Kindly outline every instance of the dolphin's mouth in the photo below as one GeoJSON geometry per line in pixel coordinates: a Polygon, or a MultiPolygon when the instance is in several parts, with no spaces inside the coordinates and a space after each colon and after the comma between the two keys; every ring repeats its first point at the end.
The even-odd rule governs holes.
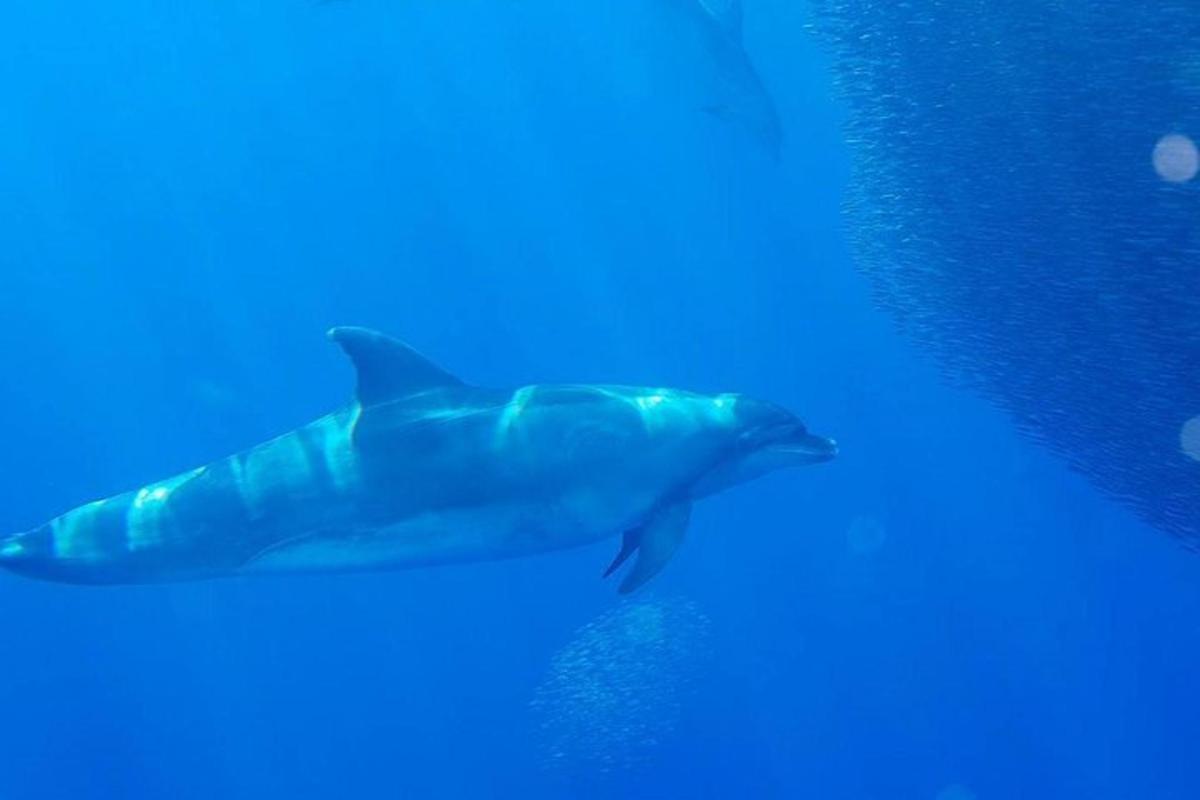
{"type": "Polygon", "coordinates": [[[833,439],[802,432],[789,435],[767,446],[769,451],[801,460],[807,463],[821,463],[834,459],[839,453],[837,442],[833,439]]]}

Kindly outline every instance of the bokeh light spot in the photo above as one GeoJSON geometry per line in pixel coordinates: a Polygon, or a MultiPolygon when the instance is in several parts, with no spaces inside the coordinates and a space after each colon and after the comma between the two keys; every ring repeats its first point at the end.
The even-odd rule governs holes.
{"type": "Polygon", "coordinates": [[[1190,181],[1200,170],[1200,152],[1190,138],[1181,134],[1168,134],[1158,141],[1153,152],[1153,165],[1159,176],[1168,182],[1179,183],[1190,181]]]}
{"type": "Polygon", "coordinates": [[[1196,416],[1186,421],[1182,427],[1180,433],[1180,447],[1183,453],[1193,460],[1200,461],[1200,416],[1196,416]]]}

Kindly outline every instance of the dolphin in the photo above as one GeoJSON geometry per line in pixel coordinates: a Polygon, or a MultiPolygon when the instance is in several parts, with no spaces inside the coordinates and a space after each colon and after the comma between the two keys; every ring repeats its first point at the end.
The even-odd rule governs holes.
{"type": "Polygon", "coordinates": [[[745,49],[743,42],[743,13],[741,0],[670,0],[675,3],[684,3],[692,16],[701,26],[705,47],[718,69],[716,95],[712,103],[702,106],[701,110],[717,118],[738,124],[755,139],[773,159],[780,159],[783,142],[783,128],[775,102],[745,49]]]}
{"type": "Polygon", "coordinates": [[[660,571],[682,542],[694,501],[781,467],[828,461],[838,452],[834,441],[810,434],[795,415],[775,405],[734,394],[703,395],[680,390],[599,385],[533,385],[506,392],[469,386],[399,341],[365,328],[339,327],[328,332],[357,369],[357,395],[348,406],[247,451],[120,495],[82,505],[35,529],[0,540],[0,565],[29,577],[80,584],[119,584],[168,582],[263,573],[376,570],[508,558],[570,548],[621,535],[621,546],[605,577],[637,555],[619,590],[633,592],[660,571]]]}
{"type": "MultiPolygon", "coordinates": [[[[671,95],[691,112],[700,112],[742,131],[774,160],[780,161],[784,138],[784,130],[775,101],[744,46],[743,27],[744,14],[741,0],[656,0],[643,6],[629,7],[644,17],[654,35],[650,61],[667,73],[671,95]]],[[[579,15],[580,9],[570,4],[543,2],[540,7],[542,13],[579,15]]],[[[627,19],[620,25],[626,36],[640,26],[627,19]]],[[[343,0],[314,0],[317,6],[344,5],[343,0]]],[[[603,10],[607,18],[612,8],[603,10]]]]}

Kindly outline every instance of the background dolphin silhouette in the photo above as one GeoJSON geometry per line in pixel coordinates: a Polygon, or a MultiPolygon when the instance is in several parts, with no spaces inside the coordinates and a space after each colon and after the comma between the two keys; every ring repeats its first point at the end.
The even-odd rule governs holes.
{"type": "Polygon", "coordinates": [[[775,158],[780,158],[783,139],[783,129],[774,101],[745,50],[743,36],[743,8],[740,0],[668,0],[685,5],[704,30],[707,51],[718,68],[715,101],[701,109],[717,118],[729,120],[745,128],[762,147],[775,158]]]}
{"type": "MultiPolygon", "coordinates": [[[[774,100],[745,49],[743,34],[743,8],[740,0],[654,0],[650,2],[618,6],[616,10],[629,16],[621,18],[623,38],[640,42],[632,47],[657,73],[656,93],[659,104],[682,103],[682,109],[703,113],[742,130],[774,159],[780,158],[783,141],[783,126],[774,100]]],[[[543,1],[523,4],[520,12],[544,17],[567,12],[576,17],[586,9],[573,5],[543,1]]],[[[613,42],[609,50],[617,59],[630,41],[613,42]]],[[[314,0],[320,6],[346,5],[349,0],[314,0]]],[[[568,29],[573,21],[554,19],[568,29]]],[[[640,89],[625,87],[635,95],[640,89]]]]}
{"type": "Polygon", "coordinates": [[[706,396],[677,390],[599,386],[530,386],[509,392],[470,387],[399,342],[368,330],[338,327],[329,333],[353,361],[359,378],[356,401],[350,406],[243,453],[127,493],[79,507],[38,528],[0,542],[0,564],[28,576],[79,583],[158,582],[261,572],[361,570],[504,558],[576,546],[623,533],[622,545],[606,576],[638,554],[620,589],[632,592],[660,571],[681,543],[694,500],[783,466],[827,461],[837,453],[833,441],[809,434],[796,416],[773,405],[737,395],[706,396]]]}

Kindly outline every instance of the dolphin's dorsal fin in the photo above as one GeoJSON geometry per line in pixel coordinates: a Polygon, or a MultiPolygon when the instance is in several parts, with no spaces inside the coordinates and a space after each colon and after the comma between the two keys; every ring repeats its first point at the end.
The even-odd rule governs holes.
{"type": "Polygon", "coordinates": [[[399,399],[434,388],[464,385],[461,381],[402,342],[372,330],[354,327],[335,327],[328,332],[328,337],[340,346],[353,363],[357,373],[357,397],[361,406],[365,408],[399,399]]]}
{"type": "Polygon", "coordinates": [[[686,501],[662,507],[641,526],[626,532],[622,548],[609,572],[617,568],[632,552],[635,546],[638,554],[635,564],[623,580],[619,588],[620,594],[628,594],[639,588],[660,572],[676,551],[684,539],[691,512],[691,504],[686,501]]]}
{"type": "Polygon", "coordinates": [[[709,15],[732,39],[738,42],[742,42],[743,16],[743,10],[741,0],[697,0],[705,13],[709,15]]]}

